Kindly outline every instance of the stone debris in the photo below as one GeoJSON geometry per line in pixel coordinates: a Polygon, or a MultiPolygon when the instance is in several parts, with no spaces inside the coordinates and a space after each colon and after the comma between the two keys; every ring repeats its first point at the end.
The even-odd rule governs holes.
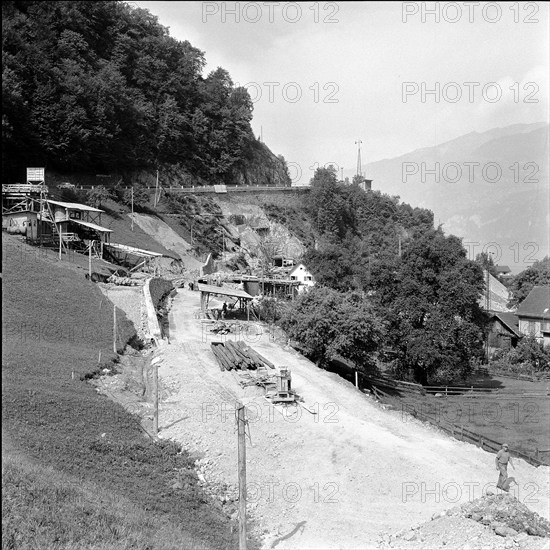
{"type": "Polygon", "coordinates": [[[431,521],[394,534],[381,534],[377,540],[377,548],[398,548],[404,550],[430,550],[436,548],[448,548],[464,550],[498,550],[502,549],[541,550],[550,548],[550,522],[533,512],[511,494],[491,494],[471,501],[441,513],[433,514],[431,521]]]}

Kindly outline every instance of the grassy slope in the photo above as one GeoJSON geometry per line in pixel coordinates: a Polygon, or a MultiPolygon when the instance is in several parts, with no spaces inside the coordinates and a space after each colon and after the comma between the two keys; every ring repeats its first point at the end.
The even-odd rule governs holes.
{"type": "Polygon", "coordinates": [[[236,546],[226,518],[211,506],[198,488],[189,457],[170,443],[154,444],[145,439],[135,419],[115,403],[99,395],[92,386],[80,381],[80,376],[94,369],[100,348],[104,359],[111,355],[112,306],[92,283],[88,283],[76,272],[29,254],[10,255],[4,255],[2,388],[3,394],[3,463],[4,496],[3,527],[5,548],[203,548],[228,548],[236,546]]]}

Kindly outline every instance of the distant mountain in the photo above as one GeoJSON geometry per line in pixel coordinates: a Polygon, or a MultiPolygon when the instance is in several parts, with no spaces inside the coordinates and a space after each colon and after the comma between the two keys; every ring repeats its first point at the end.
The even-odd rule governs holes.
{"type": "Polygon", "coordinates": [[[463,238],[473,255],[493,243],[487,250],[495,252],[495,263],[508,265],[516,273],[549,253],[550,196],[548,156],[549,144],[549,127],[547,123],[531,124],[518,124],[481,133],[473,132],[433,147],[423,148],[393,159],[387,159],[366,165],[362,173],[374,180],[373,188],[392,195],[399,195],[404,202],[431,209],[434,213],[436,223],[442,223],[445,231],[463,238]]]}

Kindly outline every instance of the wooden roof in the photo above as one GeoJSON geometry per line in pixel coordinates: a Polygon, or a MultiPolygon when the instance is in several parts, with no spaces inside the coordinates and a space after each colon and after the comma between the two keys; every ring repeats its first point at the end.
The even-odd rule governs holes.
{"type": "Polygon", "coordinates": [[[199,291],[206,293],[213,294],[217,294],[221,295],[230,296],[252,300],[254,296],[252,296],[243,290],[230,288],[231,287],[219,287],[215,285],[210,285],[198,283],[199,291]]]}
{"type": "Polygon", "coordinates": [[[104,211],[84,204],[76,203],[70,203],[52,200],[46,200],[45,202],[71,210],[86,211],[99,213],[103,213],[104,211]]]}

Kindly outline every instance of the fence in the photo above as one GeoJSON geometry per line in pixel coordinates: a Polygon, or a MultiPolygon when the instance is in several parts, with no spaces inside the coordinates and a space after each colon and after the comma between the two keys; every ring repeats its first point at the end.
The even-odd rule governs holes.
{"type": "MultiPolygon", "coordinates": [[[[422,386],[418,384],[395,380],[381,376],[369,376],[359,373],[359,388],[368,387],[379,401],[388,403],[392,397],[383,388],[423,396],[434,395],[438,393],[442,396],[463,395],[471,397],[478,397],[490,395],[496,397],[533,397],[548,396],[548,390],[541,392],[532,392],[528,390],[516,390],[512,392],[504,392],[497,388],[456,387],[448,386],[422,386]]],[[[502,444],[488,437],[443,419],[439,415],[431,416],[421,411],[411,410],[410,413],[413,417],[437,426],[456,439],[474,444],[485,450],[495,452],[501,449],[502,444]]],[[[514,455],[522,458],[534,466],[548,465],[550,458],[542,459],[544,454],[550,453],[550,449],[540,449],[536,448],[533,455],[516,450],[512,451],[514,455]]]]}
{"type": "Polygon", "coordinates": [[[501,397],[509,397],[513,396],[524,397],[542,397],[550,395],[550,388],[539,390],[520,389],[510,390],[498,388],[469,386],[452,386],[448,385],[430,386],[423,386],[419,384],[397,380],[382,376],[367,376],[362,374],[361,376],[369,383],[384,388],[389,388],[402,392],[408,393],[412,392],[421,395],[438,395],[444,397],[460,395],[471,397],[491,395],[501,397]]]}

